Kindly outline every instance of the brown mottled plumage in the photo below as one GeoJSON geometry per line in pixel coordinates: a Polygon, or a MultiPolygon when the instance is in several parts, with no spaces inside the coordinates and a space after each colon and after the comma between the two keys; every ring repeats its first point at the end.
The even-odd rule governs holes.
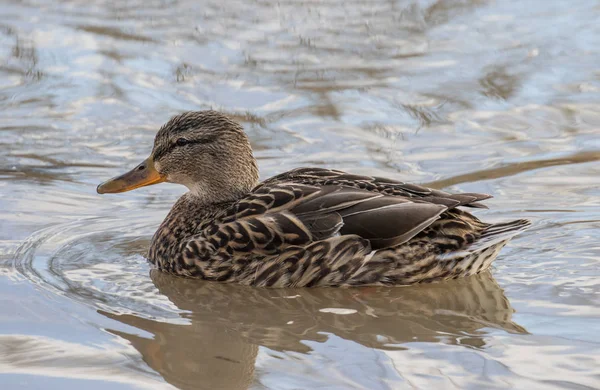
{"type": "Polygon", "coordinates": [[[248,140],[241,126],[224,115],[215,111],[186,112],[171,119],[158,132],[150,158],[130,172],[100,185],[98,193],[120,192],[163,181],[185,184],[190,190],[178,200],[152,239],[149,260],[161,270],[184,276],[263,287],[355,286],[364,285],[404,285],[428,282],[475,274],[488,268],[502,247],[516,234],[529,226],[529,220],[517,220],[500,224],[487,224],[457,207],[485,207],[478,202],[491,196],[477,193],[454,194],[384,178],[349,174],[341,171],[319,168],[300,168],[279,175],[258,184],[258,169],[248,140]]]}

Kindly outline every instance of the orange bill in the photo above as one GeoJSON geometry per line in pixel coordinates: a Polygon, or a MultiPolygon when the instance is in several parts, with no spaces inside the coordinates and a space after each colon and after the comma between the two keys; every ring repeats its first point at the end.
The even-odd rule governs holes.
{"type": "Polygon", "coordinates": [[[141,187],[159,183],[166,181],[166,177],[157,172],[154,166],[154,163],[151,157],[150,157],[130,171],[122,175],[113,178],[101,184],[97,187],[97,191],[99,194],[112,193],[117,193],[129,191],[141,187]]]}

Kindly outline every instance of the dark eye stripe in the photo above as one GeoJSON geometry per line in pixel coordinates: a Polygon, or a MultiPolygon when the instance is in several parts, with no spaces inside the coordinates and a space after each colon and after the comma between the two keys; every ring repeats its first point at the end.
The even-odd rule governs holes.
{"type": "MultiPolygon", "coordinates": [[[[212,136],[214,137],[205,137],[200,139],[194,140],[186,140],[185,144],[181,146],[187,145],[196,144],[205,144],[213,142],[216,140],[216,137],[212,136]]],[[[179,146],[177,144],[173,146],[179,146]]]]}
{"type": "Polygon", "coordinates": [[[183,147],[188,145],[197,144],[206,144],[214,142],[217,138],[217,136],[212,136],[210,137],[205,137],[200,139],[192,140],[186,140],[185,144],[179,145],[178,146],[178,142],[181,138],[174,143],[169,145],[170,146],[160,148],[156,151],[154,155],[154,159],[157,160],[167,154],[177,147],[183,147]]]}

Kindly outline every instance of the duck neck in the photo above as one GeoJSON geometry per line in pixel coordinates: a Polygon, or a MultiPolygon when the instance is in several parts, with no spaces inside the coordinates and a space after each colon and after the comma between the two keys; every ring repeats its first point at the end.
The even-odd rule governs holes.
{"type": "Polygon", "coordinates": [[[203,230],[203,225],[214,220],[215,217],[224,209],[231,205],[234,201],[216,204],[204,202],[202,198],[197,197],[194,193],[188,192],[179,198],[170,211],[155,233],[152,239],[148,255],[148,260],[154,265],[161,269],[168,271],[174,271],[174,267],[181,263],[181,259],[183,250],[182,245],[185,245],[186,239],[198,233],[203,230]]]}

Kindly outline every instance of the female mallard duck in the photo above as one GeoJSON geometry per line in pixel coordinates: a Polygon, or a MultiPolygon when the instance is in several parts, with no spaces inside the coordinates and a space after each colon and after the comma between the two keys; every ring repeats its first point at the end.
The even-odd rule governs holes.
{"type": "Polygon", "coordinates": [[[497,224],[485,223],[457,207],[485,207],[478,202],[491,196],[477,193],[454,194],[384,178],[349,174],[341,171],[319,168],[300,168],[278,175],[258,184],[258,168],[242,126],[219,112],[201,111],[176,115],[158,131],[150,157],[129,172],[105,182],[98,187],[98,193],[116,193],[166,181],[185,185],[189,190],[175,204],[153,237],[148,258],[159,269],[175,274],[222,282],[232,282],[261,287],[294,287],[384,285],[408,285],[471,275],[487,269],[502,247],[516,234],[530,225],[529,221],[523,219],[497,224]]]}

